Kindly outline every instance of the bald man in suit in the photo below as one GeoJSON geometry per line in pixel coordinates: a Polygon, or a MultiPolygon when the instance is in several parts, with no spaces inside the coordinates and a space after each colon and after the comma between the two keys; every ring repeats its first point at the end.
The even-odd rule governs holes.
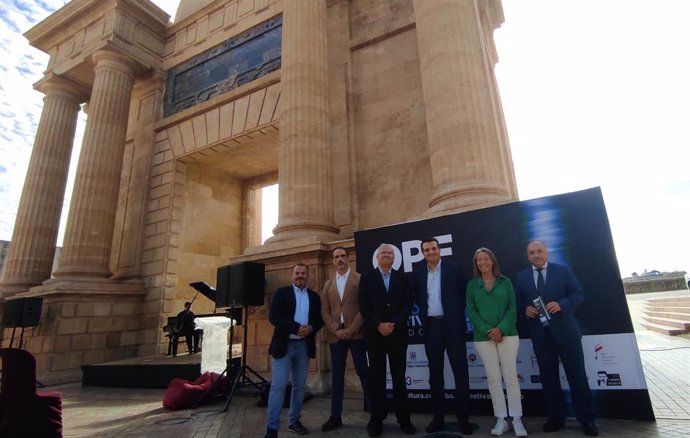
{"type": "Polygon", "coordinates": [[[575,309],[585,300],[582,287],[570,268],[564,265],[548,262],[548,248],[540,241],[531,241],[527,247],[527,257],[532,266],[518,273],[516,277],[515,287],[518,310],[526,315],[534,351],[538,362],[543,390],[547,420],[543,427],[544,432],[555,432],[563,428],[565,416],[565,406],[560,383],[559,368],[559,358],[563,366],[571,390],[573,409],[585,435],[590,436],[599,436],[599,431],[594,422],[590,390],[585,369],[581,340],[581,330],[575,316],[575,309]],[[533,301],[539,298],[542,302],[549,319],[542,323],[539,311],[533,301]]]}
{"type": "Polygon", "coordinates": [[[413,293],[411,284],[405,275],[392,268],[395,254],[391,244],[381,244],[375,253],[379,267],[361,275],[359,289],[359,303],[364,322],[364,336],[369,362],[369,375],[371,402],[371,415],[367,428],[370,436],[374,437],[382,435],[382,423],[386,415],[386,359],[388,358],[393,387],[395,411],[402,432],[411,436],[417,432],[410,419],[410,409],[405,378],[408,338],[407,323],[413,304],[413,293]]]}

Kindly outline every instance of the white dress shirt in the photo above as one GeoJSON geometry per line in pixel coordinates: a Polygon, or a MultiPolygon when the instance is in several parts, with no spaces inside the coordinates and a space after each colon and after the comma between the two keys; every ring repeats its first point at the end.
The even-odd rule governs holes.
{"type": "MultiPolygon", "coordinates": [[[[349,276],[350,272],[350,267],[345,274],[341,275],[336,272],[336,285],[337,289],[341,302],[342,302],[344,294],[345,286],[349,276]]],[[[340,318],[342,323],[344,323],[344,317],[341,311],[340,318]]]]}
{"type": "Polygon", "coordinates": [[[444,316],[441,298],[441,259],[439,262],[433,271],[427,268],[428,269],[427,284],[427,303],[428,307],[427,314],[429,316],[444,316]]]}
{"type": "MultiPolygon", "coordinates": [[[[299,289],[297,286],[293,285],[294,294],[296,303],[294,321],[304,326],[308,325],[309,317],[309,297],[306,289],[299,289]]],[[[294,334],[289,334],[290,339],[302,339],[304,338],[294,334]]]]}

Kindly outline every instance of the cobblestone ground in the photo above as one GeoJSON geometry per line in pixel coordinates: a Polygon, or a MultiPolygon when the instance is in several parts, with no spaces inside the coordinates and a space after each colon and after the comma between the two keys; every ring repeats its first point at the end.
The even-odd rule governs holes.
{"type": "MultiPolygon", "coordinates": [[[[172,412],[162,409],[163,390],[83,387],[79,384],[70,384],[52,388],[63,392],[63,411],[66,437],[130,437],[175,438],[204,437],[261,438],[264,434],[266,409],[256,406],[256,397],[235,396],[226,412],[222,412],[224,400],[192,410],[172,412]]],[[[666,336],[642,329],[638,323],[645,296],[636,296],[628,298],[646,378],[657,422],[645,422],[601,419],[597,421],[602,436],[619,437],[690,437],[690,380],[687,369],[690,364],[690,340],[666,336]]],[[[304,404],[302,421],[310,431],[310,437],[355,438],[368,436],[365,427],[368,417],[361,409],[362,399],[348,398],[344,404],[343,427],[327,433],[320,432],[320,425],[328,418],[330,399],[317,397],[304,404]]],[[[584,437],[576,422],[568,421],[565,428],[556,434],[541,433],[543,418],[527,417],[523,421],[531,437],[584,437]]],[[[452,431],[446,434],[426,435],[422,432],[431,419],[430,415],[414,414],[412,420],[419,431],[418,436],[460,436],[452,431]]],[[[481,426],[473,436],[489,436],[494,419],[486,416],[471,418],[481,426]]],[[[384,437],[403,437],[391,414],[384,424],[384,437]]],[[[288,436],[284,423],[279,436],[288,436]]],[[[504,436],[513,436],[511,431],[504,436]]]]}

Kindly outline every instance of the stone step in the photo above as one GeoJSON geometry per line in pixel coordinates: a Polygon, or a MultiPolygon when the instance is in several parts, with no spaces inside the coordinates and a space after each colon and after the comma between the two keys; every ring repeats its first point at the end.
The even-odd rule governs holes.
{"type": "Polygon", "coordinates": [[[669,318],[655,317],[647,315],[642,318],[652,323],[663,325],[668,327],[672,327],[687,331],[690,331],[690,320],[686,320],[669,318]]]}
{"type": "Polygon", "coordinates": [[[647,329],[660,333],[671,336],[682,334],[687,332],[683,329],[680,329],[666,326],[662,324],[657,324],[652,322],[646,321],[642,321],[640,324],[647,329]]]}
{"type": "Polygon", "coordinates": [[[690,321],[690,308],[686,311],[662,311],[656,309],[652,310],[648,310],[644,313],[648,316],[658,318],[667,318],[679,320],[685,320],[690,321]]]}
{"type": "Polygon", "coordinates": [[[659,298],[651,298],[646,300],[646,304],[655,304],[678,305],[690,305],[690,296],[686,297],[681,297],[659,298]]]}
{"type": "Polygon", "coordinates": [[[675,312],[687,314],[690,314],[690,305],[673,306],[673,305],[648,305],[644,307],[646,312],[652,311],[667,312],[675,312]]]}

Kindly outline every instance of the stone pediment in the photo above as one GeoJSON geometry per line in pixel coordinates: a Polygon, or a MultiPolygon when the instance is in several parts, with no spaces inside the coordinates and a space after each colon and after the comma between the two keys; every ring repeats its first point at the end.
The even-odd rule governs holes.
{"type": "Polygon", "coordinates": [[[92,86],[94,75],[91,55],[98,50],[107,48],[121,53],[135,61],[141,71],[159,67],[165,45],[165,30],[169,20],[169,15],[148,0],[73,0],[24,34],[31,45],[49,54],[50,58],[46,73],[62,76],[80,85],[87,87],[92,86]]]}

